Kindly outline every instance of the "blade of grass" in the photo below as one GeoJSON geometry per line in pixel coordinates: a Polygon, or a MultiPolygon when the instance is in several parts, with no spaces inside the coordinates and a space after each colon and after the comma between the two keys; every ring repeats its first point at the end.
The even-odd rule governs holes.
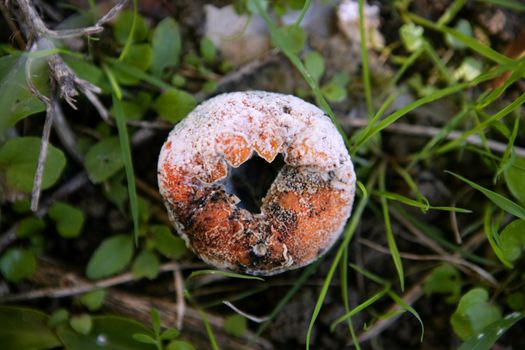
{"type": "Polygon", "coordinates": [[[450,85],[451,84],[456,81],[451,73],[446,67],[437,53],[432,46],[428,41],[424,40],[423,47],[423,48],[425,52],[433,62],[435,66],[441,75],[444,80],[450,85]]]}
{"type": "MultiPolygon", "coordinates": [[[[387,200],[385,196],[380,196],[380,201],[382,209],[383,219],[385,227],[386,236],[388,245],[392,259],[398,275],[401,290],[404,291],[404,272],[402,263],[398,248],[392,231],[390,217],[388,209],[388,204],[387,200]]],[[[386,163],[384,162],[380,166],[379,183],[379,187],[380,191],[385,192],[386,163]]]]}
{"type": "Polygon", "coordinates": [[[122,96],[122,92],[112,72],[107,66],[103,65],[103,69],[109,79],[113,92],[112,101],[114,108],[116,121],[124,166],[126,174],[129,200],[130,207],[134,230],[135,245],[138,245],[139,227],[139,210],[134,171],[133,168],[129,138],[126,123],[126,118],[121,101],[122,96]]]}
{"type": "Polygon", "coordinates": [[[525,220],[525,209],[519,205],[505,197],[497,193],[487,189],[479,185],[478,184],[450,171],[445,171],[448,173],[456,177],[482,193],[489,199],[497,206],[510,214],[515,216],[521,219],[525,220]]]}
{"type": "Polygon", "coordinates": [[[520,12],[525,12],[525,4],[519,1],[515,0],[478,0],[476,1],[488,3],[494,5],[502,7],[520,12]]]}
{"type": "Polygon", "coordinates": [[[393,205],[394,209],[393,212],[407,220],[412,225],[435,242],[440,246],[452,252],[456,253],[473,262],[487,266],[497,266],[493,260],[480,257],[466,250],[461,249],[458,245],[445,239],[446,235],[435,226],[431,226],[422,221],[418,220],[399,205],[393,205]]]}
{"type": "MultiPolygon", "coordinates": [[[[344,249],[349,243],[358,225],[359,221],[368,201],[368,197],[362,197],[357,205],[343,234],[343,240],[339,246],[333,261],[327,274],[315,305],[308,329],[306,339],[306,349],[310,349],[310,340],[313,327],[317,318],[318,317],[336,269],[344,251],[344,249]]],[[[377,170],[369,178],[366,187],[369,192],[375,184],[377,176],[377,170]]]]}
{"type": "Polygon", "coordinates": [[[449,142],[436,150],[436,153],[443,153],[448,151],[457,147],[466,139],[470,136],[480,131],[481,131],[492,123],[498,121],[506,116],[521,106],[525,101],[525,93],[524,93],[499,111],[470,130],[467,131],[460,136],[456,139],[449,142]]]}
{"type": "Polygon", "coordinates": [[[403,75],[414,63],[421,55],[424,51],[423,46],[412,53],[404,62],[401,67],[397,70],[395,74],[392,78],[387,84],[384,90],[379,96],[379,100],[383,100],[387,92],[389,92],[392,87],[400,80],[403,75]]]}
{"type": "Polygon", "coordinates": [[[426,211],[430,208],[430,204],[428,200],[419,190],[415,182],[409,172],[398,164],[394,162],[394,170],[401,176],[412,192],[416,197],[419,202],[424,205],[426,209],[423,210],[426,211]]]}
{"type": "Polygon", "coordinates": [[[386,286],[374,295],[355,307],[349,312],[332,322],[330,329],[333,332],[338,324],[344,321],[349,319],[360,312],[367,308],[379,300],[390,291],[390,286],[386,286]]]}
{"type": "Polygon", "coordinates": [[[295,25],[299,26],[304,18],[311,4],[311,0],[306,0],[297,19],[295,23],[295,25]]]}
{"type": "Polygon", "coordinates": [[[360,139],[360,142],[353,145],[350,150],[350,154],[355,154],[357,150],[360,147],[377,133],[390,125],[408,113],[417,108],[444,97],[458,92],[469,87],[475,86],[485,81],[490,80],[509,69],[507,66],[498,66],[497,68],[490,71],[479,76],[470,82],[461,83],[457,83],[445,88],[439,90],[431,94],[414,101],[393,113],[376,124],[369,124],[363,131],[363,135],[360,139]]]}
{"type": "Polygon", "coordinates": [[[201,270],[193,271],[189,276],[187,280],[190,280],[196,277],[204,275],[219,275],[224,277],[235,278],[241,279],[256,280],[264,282],[265,281],[263,278],[255,276],[247,275],[240,274],[227,271],[204,269],[206,270],[201,270]]]}
{"type": "Polygon", "coordinates": [[[365,97],[368,114],[368,118],[371,118],[374,113],[373,109],[372,96],[371,82],[368,61],[368,56],[367,45],[364,20],[365,22],[364,9],[364,0],[358,0],[359,23],[360,39],[360,47],[361,59],[362,75],[364,87],[365,97]]]}
{"type": "Polygon", "coordinates": [[[420,341],[423,342],[424,332],[424,325],[422,320],[420,316],[416,310],[395,293],[389,290],[388,294],[394,302],[395,302],[404,309],[410,313],[419,321],[421,328],[421,332],[420,341]]]}
{"type": "Polygon", "coordinates": [[[213,350],[220,350],[220,349],[214,335],[213,330],[208,320],[207,314],[200,308],[194,300],[190,293],[186,288],[184,291],[184,295],[197,310],[202,320],[208,336],[210,343],[211,346],[213,350]]]}
{"type": "Polygon", "coordinates": [[[513,84],[519,80],[522,79],[525,74],[525,61],[521,61],[519,67],[511,73],[510,77],[506,80],[502,86],[497,88],[493,90],[476,103],[476,108],[481,109],[485,108],[496,100],[513,84]]]}
{"type": "Polygon", "coordinates": [[[390,286],[390,283],[386,280],[375,274],[355,264],[350,264],[348,265],[365,277],[377,283],[386,287],[386,286],[390,286]]]}
{"type": "MultiPolygon", "coordinates": [[[[348,295],[348,247],[345,247],[342,258],[340,262],[340,270],[341,290],[343,305],[347,314],[351,313],[349,300],[348,295]]],[[[353,344],[356,350],[361,350],[360,344],[355,332],[351,317],[350,315],[346,320],[347,322],[349,331],[351,335],[353,344]]]]}
{"type": "Polygon", "coordinates": [[[430,29],[444,33],[449,34],[468,47],[482,56],[498,64],[515,64],[516,61],[502,54],[483,44],[471,36],[464,34],[452,28],[438,24],[411,13],[407,16],[418,24],[430,29]]]}
{"type": "Polygon", "coordinates": [[[515,118],[513,129],[511,134],[506,148],[500,162],[498,169],[494,178],[493,182],[496,183],[500,175],[508,169],[512,164],[515,158],[515,153],[513,150],[513,146],[516,138],[518,134],[520,118],[518,114],[515,118]]]}
{"type": "Polygon", "coordinates": [[[484,211],[484,216],[483,214],[484,222],[484,230],[488,241],[492,249],[496,255],[499,260],[508,268],[513,268],[513,264],[506,259],[502,250],[497,241],[496,242],[497,235],[491,223],[492,215],[492,210],[490,205],[487,205],[484,211]]]}
{"type": "Polygon", "coordinates": [[[421,151],[414,155],[411,161],[408,166],[408,168],[412,168],[417,162],[432,155],[432,151],[440,142],[446,138],[446,136],[458,126],[468,114],[472,109],[465,107],[440,129],[439,133],[434,136],[423,148],[421,151]]]}
{"type": "Polygon", "coordinates": [[[123,61],[133,43],[135,30],[136,29],[136,25],[138,14],[138,0],[133,0],[133,14],[131,27],[124,47],[118,59],[119,61],[123,61]]]}
{"type": "Polygon", "coordinates": [[[387,191],[373,191],[373,194],[378,196],[387,199],[398,201],[404,204],[422,209],[422,210],[427,211],[428,209],[445,211],[463,213],[471,213],[472,211],[467,209],[454,207],[442,206],[436,206],[428,205],[402,195],[395,193],[387,191]]]}
{"type": "Polygon", "coordinates": [[[447,9],[443,14],[438,20],[437,23],[441,25],[445,25],[450,22],[463,7],[467,1],[468,0],[455,0],[447,9]]]}
{"type": "Polygon", "coordinates": [[[131,65],[124,62],[121,62],[116,59],[110,57],[106,57],[103,59],[111,64],[111,69],[115,71],[127,74],[135,78],[146,82],[162,90],[166,90],[175,89],[174,87],[164,81],[144,72],[144,71],[136,67],[131,65]]]}

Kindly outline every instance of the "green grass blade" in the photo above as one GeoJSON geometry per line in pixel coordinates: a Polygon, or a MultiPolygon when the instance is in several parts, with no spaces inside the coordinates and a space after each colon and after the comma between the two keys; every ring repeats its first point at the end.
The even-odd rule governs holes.
{"type": "MultiPolygon", "coordinates": [[[[351,313],[349,300],[348,295],[348,247],[345,247],[342,258],[340,262],[340,270],[341,290],[343,305],[347,314],[351,313]]],[[[352,321],[351,316],[346,319],[348,326],[348,328],[352,338],[353,344],[356,350],[361,350],[358,338],[357,338],[352,321]]]]}
{"type": "Polygon", "coordinates": [[[468,0],[455,0],[447,9],[439,19],[438,19],[437,23],[441,25],[445,25],[450,22],[463,7],[467,1],[468,0]]]}
{"type": "Polygon", "coordinates": [[[138,14],[138,0],[133,0],[133,15],[131,27],[124,47],[118,59],[119,61],[123,61],[133,43],[136,25],[138,14]]]}
{"type": "Polygon", "coordinates": [[[484,230],[486,234],[487,239],[492,249],[496,255],[499,260],[508,268],[512,268],[513,264],[506,259],[502,250],[497,241],[496,242],[497,235],[491,223],[492,215],[492,211],[490,205],[485,209],[483,217],[484,219],[484,230]]]}
{"type": "Polygon", "coordinates": [[[190,293],[186,288],[184,291],[184,295],[197,310],[202,320],[208,336],[210,343],[211,346],[213,350],[220,350],[220,347],[219,347],[214,335],[213,330],[208,320],[208,316],[207,315],[202,309],[195,301],[190,293]]]}
{"type": "Polygon", "coordinates": [[[432,206],[396,193],[391,192],[387,191],[374,191],[373,194],[377,195],[377,196],[392,200],[398,201],[404,204],[422,209],[424,212],[430,209],[435,210],[439,210],[452,212],[465,213],[471,213],[472,211],[467,209],[454,207],[442,206],[432,206]]]}
{"type": "Polygon", "coordinates": [[[400,79],[403,75],[414,63],[421,55],[424,52],[424,48],[421,47],[412,53],[405,61],[392,78],[387,84],[383,92],[379,96],[379,100],[384,100],[385,94],[389,92],[392,87],[395,86],[400,79]]]}
{"type": "Polygon", "coordinates": [[[295,23],[295,25],[299,26],[303,20],[311,4],[311,0],[306,0],[304,4],[300,14],[297,19],[295,23]]]}
{"type": "Polygon", "coordinates": [[[121,101],[117,97],[115,93],[113,96],[113,102],[119,137],[127,180],[129,200],[134,229],[135,242],[138,243],[139,229],[139,211],[137,194],[130,146],[128,133],[126,123],[126,118],[121,101]]]}
{"type": "Polygon", "coordinates": [[[388,294],[392,299],[395,302],[404,309],[409,312],[419,321],[421,328],[421,334],[420,339],[421,343],[423,341],[424,333],[424,325],[422,320],[417,311],[400,297],[395,293],[389,290],[388,294]]]}
{"type": "Polygon", "coordinates": [[[375,274],[355,264],[350,264],[348,265],[365,277],[377,283],[378,284],[385,286],[390,286],[390,283],[386,280],[375,274]]]}
{"type": "MultiPolygon", "coordinates": [[[[399,278],[400,286],[401,290],[404,291],[404,272],[402,263],[398,248],[392,231],[387,199],[385,196],[380,196],[380,201],[382,209],[383,219],[385,227],[387,242],[390,252],[392,258],[399,278]]],[[[380,191],[385,191],[386,164],[387,163],[382,163],[381,169],[379,177],[379,185],[380,191]]]]}
{"type": "Polygon", "coordinates": [[[463,108],[460,112],[453,117],[445,126],[441,127],[440,131],[424,146],[422,150],[415,155],[409,164],[407,168],[412,168],[417,162],[428,157],[432,155],[432,151],[441,141],[445,139],[448,134],[452,131],[461,123],[471,110],[468,108],[463,108]]]}
{"type": "Polygon", "coordinates": [[[358,305],[349,312],[342,316],[337,319],[331,324],[330,329],[333,332],[336,326],[340,323],[351,318],[352,317],[370,306],[380,299],[390,291],[390,287],[387,286],[381,290],[365,301],[358,305]]]}
{"type": "Polygon", "coordinates": [[[188,280],[190,280],[196,277],[204,275],[218,275],[226,277],[233,278],[252,280],[256,280],[264,282],[265,281],[263,278],[255,276],[247,275],[240,274],[227,271],[226,271],[206,269],[204,270],[200,270],[194,271],[189,275],[188,280]]]}
{"type": "Polygon", "coordinates": [[[519,12],[525,12],[525,5],[524,3],[517,0],[477,0],[477,1],[486,3],[502,7],[513,10],[519,12]]]}
{"type": "MultiPolygon", "coordinates": [[[[319,315],[321,309],[336,269],[344,251],[344,249],[349,243],[358,225],[359,221],[368,201],[368,197],[362,197],[357,205],[343,234],[343,240],[338,249],[333,261],[327,274],[315,305],[308,329],[306,339],[306,349],[310,349],[310,342],[312,330],[316,320],[319,315]]],[[[378,173],[374,173],[370,177],[366,187],[369,191],[374,186],[376,179],[378,173]]]]}
{"type": "Polygon", "coordinates": [[[519,205],[505,197],[497,193],[487,189],[461,176],[450,171],[445,171],[448,173],[456,177],[469,185],[475,189],[481,192],[497,206],[507,212],[521,219],[525,220],[525,209],[519,205]]]}
{"type": "Polygon", "coordinates": [[[461,42],[468,47],[479,54],[492,61],[499,64],[513,64],[515,61],[485,45],[469,35],[464,34],[456,30],[443,25],[440,25],[414,14],[408,14],[408,17],[418,24],[430,29],[451,35],[457,40],[461,42]]]}
{"type": "Polygon", "coordinates": [[[525,92],[516,99],[510,103],[502,109],[470,130],[467,131],[461,135],[461,136],[437,149],[436,153],[443,153],[457,147],[465,140],[470,136],[476,133],[481,131],[492,123],[500,120],[508,115],[521,106],[525,101],[525,92]]]}

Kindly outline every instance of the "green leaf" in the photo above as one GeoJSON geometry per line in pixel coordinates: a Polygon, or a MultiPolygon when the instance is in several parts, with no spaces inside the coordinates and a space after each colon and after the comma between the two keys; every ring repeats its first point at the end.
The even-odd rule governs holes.
{"type": "Polygon", "coordinates": [[[0,306],[0,343],[3,349],[49,349],[58,347],[62,345],[60,341],[51,329],[47,326],[48,318],[45,314],[35,310],[24,308],[5,306],[0,306]]]}
{"type": "MultiPolygon", "coordinates": [[[[28,58],[23,55],[9,55],[0,58],[0,109],[2,113],[0,120],[0,134],[3,134],[5,130],[13,126],[20,120],[30,115],[40,112],[45,111],[45,105],[31,93],[27,85],[26,72],[26,65],[28,58]]],[[[32,78],[37,87],[40,91],[43,84],[47,84],[47,65],[44,60],[38,60],[41,61],[32,65],[32,78]]]]}
{"type": "MultiPolygon", "coordinates": [[[[17,137],[6,142],[0,149],[0,170],[4,171],[6,176],[7,184],[15,189],[26,193],[30,193],[32,189],[40,150],[41,139],[34,137],[17,137]]],[[[62,151],[50,144],[48,150],[42,180],[42,189],[47,189],[56,183],[60,176],[66,164],[66,159],[62,151]]]]}
{"type": "Polygon", "coordinates": [[[514,220],[505,227],[501,233],[499,240],[501,249],[506,259],[512,262],[516,261],[522,254],[522,252],[525,248],[525,220],[514,220]]]}
{"type": "Polygon", "coordinates": [[[152,328],[153,328],[155,336],[160,334],[161,324],[160,315],[159,311],[155,308],[152,308],[151,311],[152,328]]]}
{"type": "Polygon", "coordinates": [[[525,317],[525,313],[521,312],[513,312],[502,319],[492,323],[478,332],[477,334],[474,334],[461,345],[458,350],[488,350],[492,349],[498,339],[510,328],[517,322],[521,320],[525,317]]]}
{"type": "Polygon", "coordinates": [[[106,294],[106,290],[104,289],[98,289],[86,293],[81,296],[80,296],[79,300],[81,304],[85,306],[89,311],[95,311],[101,308],[104,302],[104,301],[106,294]]]}
{"type": "Polygon", "coordinates": [[[119,141],[118,137],[109,137],[99,142],[90,148],[85,159],[85,168],[91,181],[96,184],[100,183],[108,179],[122,169],[124,165],[121,153],[120,141],[119,141]]]}
{"type": "Polygon", "coordinates": [[[424,29],[420,26],[416,25],[413,23],[408,23],[401,26],[400,31],[400,36],[403,43],[406,49],[410,52],[414,52],[423,47],[424,43],[424,35],[423,37],[424,29]]]}
{"type": "Polygon", "coordinates": [[[445,171],[448,173],[456,177],[470,185],[472,187],[481,192],[488,198],[496,205],[505,211],[525,221],[525,208],[522,207],[503,196],[495,192],[489,190],[461,176],[449,171],[445,171]]]}
{"type": "Polygon", "coordinates": [[[153,240],[154,245],[158,252],[168,258],[174,259],[178,259],[185,255],[188,251],[185,243],[183,239],[177,236],[172,234],[170,229],[166,226],[162,226],[154,226],[152,230],[153,240]]]}
{"type": "Polygon", "coordinates": [[[464,340],[475,334],[480,333],[482,329],[488,325],[501,319],[501,313],[497,306],[493,305],[488,302],[488,292],[482,288],[476,288],[471,290],[461,297],[457,308],[451,317],[450,321],[454,331],[460,338],[464,340]]]}
{"type": "Polygon", "coordinates": [[[347,97],[347,93],[345,89],[339,85],[331,83],[321,86],[321,90],[323,94],[329,101],[334,102],[340,102],[346,98],[347,97]]]}
{"type": "Polygon", "coordinates": [[[90,350],[102,348],[106,350],[154,350],[157,348],[149,344],[140,343],[133,339],[133,335],[138,333],[151,334],[146,327],[139,323],[130,319],[111,316],[102,316],[98,317],[92,317],[92,325],[91,332],[86,335],[80,334],[63,325],[58,328],[57,333],[67,349],[82,350],[90,350]]]}
{"type": "Polygon", "coordinates": [[[323,58],[321,54],[315,51],[311,51],[305,56],[304,64],[306,68],[312,77],[318,83],[324,73],[325,69],[325,63],[323,58]]]}
{"type": "Polygon", "coordinates": [[[16,248],[9,248],[0,258],[0,271],[2,274],[8,281],[16,283],[32,275],[37,267],[37,261],[34,253],[28,249],[16,248]]]}
{"type": "Polygon", "coordinates": [[[151,69],[152,74],[160,78],[165,69],[168,68],[174,67],[178,64],[181,50],[181,36],[177,22],[172,17],[165,17],[157,26],[154,31],[152,40],[153,58],[151,69]]]}
{"type": "Polygon", "coordinates": [[[179,336],[180,336],[180,331],[177,329],[173,328],[169,328],[162,332],[161,336],[160,334],[160,339],[163,340],[171,340],[179,336]]]}
{"type": "Polygon", "coordinates": [[[148,44],[132,44],[129,49],[128,53],[125,57],[123,61],[140,69],[145,71],[151,66],[153,58],[153,52],[152,47],[148,44]]]}
{"type": "Polygon", "coordinates": [[[525,179],[525,158],[520,157],[516,157],[514,161],[506,170],[504,173],[504,177],[506,182],[507,187],[514,197],[521,203],[525,205],[525,181],[522,180],[525,179]]]}
{"type": "Polygon", "coordinates": [[[194,97],[186,92],[184,91],[171,89],[161,94],[155,101],[152,108],[159,114],[162,119],[174,123],[178,122],[196,107],[196,101],[194,97]]]}
{"type": "Polygon", "coordinates": [[[16,233],[19,238],[25,238],[41,233],[46,226],[43,220],[39,219],[35,217],[30,217],[20,221],[16,228],[16,233]]]}
{"type": "Polygon", "coordinates": [[[170,342],[167,347],[166,350],[196,350],[196,348],[190,343],[186,341],[182,340],[176,340],[171,342],[170,342]]]}
{"type": "Polygon", "coordinates": [[[133,334],[133,339],[141,343],[150,344],[156,345],[158,341],[149,335],[140,333],[138,334],[133,334]]]}
{"type": "MultiPolygon", "coordinates": [[[[115,38],[120,44],[124,45],[126,42],[130,33],[133,21],[134,12],[127,10],[126,11],[122,11],[116,20],[114,26],[114,30],[113,30],[115,38]]],[[[134,35],[133,38],[133,42],[138,42],[142,41],[146,39],[148,35],[148,27],[145,20],[142,16],[137,15],[135,25],[134,35]]]]}
{"type": "Polygon", "coordinates": [[[62,324],[68,321],[69,317],[69,313],[66,309],[62,308],[60,308],[53,312],[50,316],[47,323],[49,327],[53,327],[54,328],[61,324],[62,324]]]}
{"type": "Polygon", "coordinates": [[[201,38],[199,50],[200,48],[200,53],[206,63],[210,65],[213,64],[216,59],[217,54],[217,50],[213,42],[207,37],[201,38]]]}
{"type": "MultiPolygon", "coordinates": [[[[296,54],[303,50],[306,43],[307,35],[305,31],[298,25],[293,24],[277,29],[282,35],[282,39],[284,39],[290,51],[296,54]]],[[[275,41],[276,39],[274,35],[272,35],[272,40],[275,41]]],[[[277,46],[281,46],[279,45],[275,44],[277,46]]]]}
{"type": "Polygon", "coordinates": [[[121,234],[106,238],[95,251],[90,260],[87,266],[86,273],[87,277],[91,279],[99,279],[113,275],[124,270],[131,260],[133,252],[133,240],[131,235],[121,234]]]}
{"type": "Polygon", "coordinates": [[[92,319],[90,315],[86,314],[82,314],[82,315],[73,316],[70,320],[69,324],[70,324],[71,328],[81,335],[85,335],[89,334],[92,328],[92,319]]]}
{"type": "Polygon", "coordinates": [[[132,272],[135,279],[139,279],[145,277],[151,280],[156,278],[160,271],[160,264],[157,255],[151,252],[145,250],[139,254],[133,263],[132,268],[132,272]]]}
{"type": "Polygon", "coordinates": [[[451,264],[444,264],[435,268],[434,268],[430,276],[425,282],[423,286],[423,290],[426,295],[435,294],[448,294],[446,301],[449,303],[453,303],[459,299],[461,290],[461,282],[460,273],[451,264]]]}
{"type": "Polygon", "coordinates": [[[56,223],[58,233],[63,237],[68,238],[74,238],[79,236],[82,230],[84,222],[84,215],[82,211],[66,203],[60,202],[55,202],[49,210],[49,215],[52,220],[56,223]]]}
{"type": "Polygon", "coordinates": [[[225,332],[235,337],[239,337],[243,336],[246,331],[247,327],[247,322],[246,318],[240,315],[236,314],[229,316],[225,319],[224,326],[224,328],[225,332]]]}
{"type": "Polygon", "coordinates": [[[515,292],[508,295],[506,301],[507,305],[513,310],[517,310],[517,311],[525,309],[525,293],[521,292],[515,292]]]}

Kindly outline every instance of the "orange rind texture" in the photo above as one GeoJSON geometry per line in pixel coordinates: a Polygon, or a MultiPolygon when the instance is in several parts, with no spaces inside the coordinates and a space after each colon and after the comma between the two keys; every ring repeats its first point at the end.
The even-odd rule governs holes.
{"type": "Polygon", "coordinates": [[[341,136],[330,120],[320,109],[294,96],[258,91],[249,91],[223,94],[202,103],[172,130],[160,153],[158,168],[159,187],[174,226],[193,251],[206,262],[217,267],[257,275],[271,275],[307,265],[326,252],[339,237],[350,214],[355,192],[355,176],[352,163],[341,136]],[[238,167],[256,154],[269,163],[280,153],[284,155],[285,165],[280,171],[263,200],[260,213],[254,214],[238,206],[239,200],[235,195],[227,192],[225,185],[230,167],[238,167]]]}

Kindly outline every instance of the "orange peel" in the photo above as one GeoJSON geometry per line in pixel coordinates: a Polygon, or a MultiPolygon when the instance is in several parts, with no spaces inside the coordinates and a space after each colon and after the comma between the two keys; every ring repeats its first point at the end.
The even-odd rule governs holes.
{"type": "Polygon", "coordinates": [[[159,187],[172,222],[191,250],[206,262],[217,267],[257,275],[271,275],[307,265],[328,251],[340,235],[351,212],[355,190],[355,174],[351,160],[340,134],[327,116],[318,108],[294,96],[258,91],[247,91],[219,95],[201,104],[172,130],[160,153],[158,168],[159,187]],[[234,193],[228,193],[225,185],[232,168],[237,168],[256,154],[269,163],[279,154],[283,154],[285,163],[262,201],[259,213],[253,213],[239,206],[240,199],[234,193]]]}

